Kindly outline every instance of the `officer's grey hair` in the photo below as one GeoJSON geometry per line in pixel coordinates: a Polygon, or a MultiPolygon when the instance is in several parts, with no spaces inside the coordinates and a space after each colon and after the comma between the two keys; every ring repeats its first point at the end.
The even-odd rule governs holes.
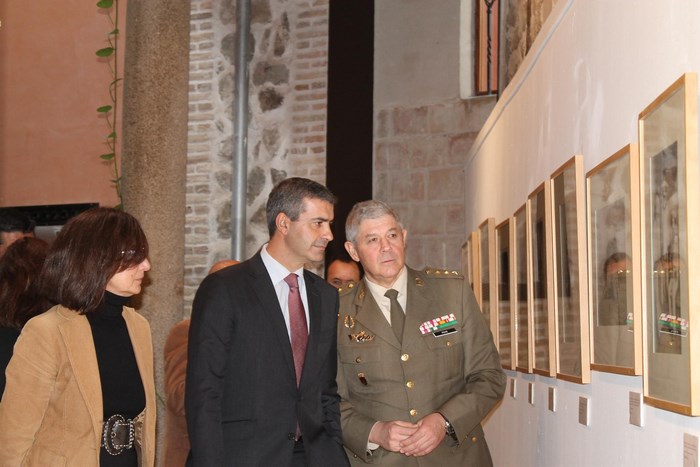
{"type": "Polygon", "coordinates": [[[387,204],[381,201],[375,200],[368,200],[362,202],[356,203],[348,215],[346,221],[345,229],[347,241],[356,244],[356,239],[361,222],[368,219],[376,219],[388,215],[392,216],[396,221],[401,229],[403,229],[403,225],[397,212],[387,204]]]}

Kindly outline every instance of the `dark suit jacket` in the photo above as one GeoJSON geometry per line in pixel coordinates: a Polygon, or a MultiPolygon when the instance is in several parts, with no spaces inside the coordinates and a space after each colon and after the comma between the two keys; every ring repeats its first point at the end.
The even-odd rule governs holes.
{"type": "Polygon", "coordinates": [[[371,463],[375,465],[408,467],[477,466],[491,466],[491,459],[480,422],[503,396],[506,380],[492,336],[480,312],[471,290],[462,276],[432,269],[418,271],[408,268],[406,317],[402,342],[398,341],[391,327],[382,314],[364,280],[340,295],[340,319],[338,323],[339,393],[341,397],[341,416],[344,440],[352,465],[357,466],[371,463]],[[448,437],[431,453],[422,457],[409,457],[379,448],[368,456],[366,448],[370,430],[376,421],[402,420],[414,423],[433,412],[439,412],[453,425],[458,439],[456,443],[448,437]],[[454,332],[437,338],[431,333],[422,334],[420,328],[422,323],[451,313],[455,315],[454,332]],[[365,339],[352,338],[361,334],[365,339]]]}
{"type": "Polygon", "coordinates": [[[1,399],[5,386],[5,370],[12,356],[14,345],[20,333],[19,330],[12,328],[0,327],[0,399],[1,399]]]}
{"type": "Polygon", "coordinates": [[[304,273],[309,309],[310,331],[302,378],[297,389],[292,352],[288,332],[273,285],[259,253],[251,259],[208,276],[202,283],[195,297],[190,328],[186,388],[186,415],[192,449],[189,464],[197,467],[233,465],[240,466],[290,466],[292,457],[296,426],[300,426],[309,466],[346,466],[348,462],[342,446],[336,378],[336,330],[338,303],[338,292],[319,277],[309,272],[304,273]]]}

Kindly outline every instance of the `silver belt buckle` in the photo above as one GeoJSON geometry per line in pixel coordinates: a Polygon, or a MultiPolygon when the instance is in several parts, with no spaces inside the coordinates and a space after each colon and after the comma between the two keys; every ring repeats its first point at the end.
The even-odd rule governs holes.
{"type": "Polygon", "coordinates": [[[115,414],[108,418],[103,424],[102,441],[101,446],[104,447],[107,453],[114,456],[121,454],[125,450],[131,449],[134,444],[135,432],[133,420],[126,418],[119,414],[115,414]]]}

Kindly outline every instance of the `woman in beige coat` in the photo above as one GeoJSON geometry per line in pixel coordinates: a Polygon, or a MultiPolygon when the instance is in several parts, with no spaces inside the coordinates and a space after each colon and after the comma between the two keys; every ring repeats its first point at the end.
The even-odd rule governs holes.
{"type": "Polygon", "coordinates": [[[151,334],[147,321],[126,304],[131,296],[140,293],[145,271],[150,269],[147,240],[137,220],[127,213],[110,208],[96,208],[79,215],[66,224],[53,244],[40,278],[42,289],[57,306],[29,321],[23,329],[6,372],[7,384],[0,406],[0,466],[153,466],[155,454],[155,396],[151,334]]]}

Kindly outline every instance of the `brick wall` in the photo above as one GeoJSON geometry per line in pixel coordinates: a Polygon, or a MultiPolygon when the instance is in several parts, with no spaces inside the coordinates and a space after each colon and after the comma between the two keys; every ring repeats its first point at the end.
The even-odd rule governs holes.
{"type": "Polygon", "coordinates": [[[445,102],[415,107],[392,107],[375,110],[375,127],[374,196],[396,207],[408,232],[408,245],[407,264],[417,268],[428,266],[460,270],[460,249],[467,237],[464,214],[464,159],[480,129],[495,103],[494,96],[465,100],[456,99],[445,102]]]}
{"type": "MultiPolygon", "coordinates": [[[[249,64],[249,97],[247,219],[246,258],[251,256],[268,238],[264,212],[267,195],[276,182],[291,176],[302,176],[325,182],[325,143],[328,0],[253,0],[251,4],[251,58],[249,64]]],[[[185,254],[185,315],[189,315],[194,293],[212,263],[231,256],[231,209],[233,136],[235,18],[236,1],[232,0],[193,0],[191,4],[190,101],[185,254]]]]}

